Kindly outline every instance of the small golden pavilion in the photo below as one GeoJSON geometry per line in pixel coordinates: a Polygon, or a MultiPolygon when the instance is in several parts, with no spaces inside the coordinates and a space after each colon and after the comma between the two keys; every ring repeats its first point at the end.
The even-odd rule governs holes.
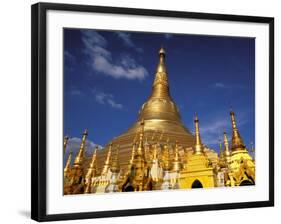
{"type": "MultiPolygon", "coordinates": [[[[230,111],[230,124],[232,128],[232,138],[230,144],[226,132],[222,130],[223,141],[220,145],[220,154],[216,153],[202,142],[200,135],[199,119],[196,113],[194,120],[194,135],[183,123],[177,106],[170,95],[167,69],[165,65],[165,52],[162,47],[159,51],[159,62],[157,66],[151,93],[146,102],[142,105],[136,122],[125,132],[111,141],[102,149],[96,148],[91,157],[85,156],[85,148],[88,131],[84,131],[78,154],[73,158],[73,153],[69,152],[66,164],[64,168],[64,194],[102,193],[115,192],[143,191],[177,189],[242,186],[255,184],[255,162],[245,145],[237,127],[234,111],[230,111]]],[[[64,154],[67,148],[68,137],[64,137],[64,154]]]]}

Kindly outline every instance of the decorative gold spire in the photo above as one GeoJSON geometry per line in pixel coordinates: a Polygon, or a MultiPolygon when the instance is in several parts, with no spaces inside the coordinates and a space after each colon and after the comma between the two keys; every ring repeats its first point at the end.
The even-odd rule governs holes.
{"type": "Polygon", "coordinates": [[[168,81],[167,72],[165,64],[165,52],[163,48],[162,47],[159,51],[159,62],[157,67],[154,81],[153,86],[153,88],[151,96],[153,98],[170,98],[169,90],[169,86],[168,81]]]}
{"type": "Polygon", "coordinates": [[[225,156],[226,162],[229,163],[230,161],[231,152],[230,152],[229,148],[228,141],[225,129],[223,133],[223,138],[224,148],[223,152],[225,156]]]}
{"type": "Polygon", "coordinates": [[[196,140],[194,154],[202,154],[203,152],[203,146],[201,140],[199,126],[199,121],[197,113],[196,113],[194,122],[195,124],[195,136],[196,140]]]}
{"type": "Polygon", "coordinates": [[[155,162],[157,159],[157,151],[159,146],[159,142],[158,144],[154,144],[153,148],[152,157],[153,162],[155,162]]]}
{"type": "Polygon", "coordinates": [[[166,81],[167,86],[168,85],[167,78],[167,72],[165,64],[165,51],[163,47],[161,47],[159,51],[159,61],[156,71],[156,75],[155,79],[154,84],[158,81],[166,81]],[[161,76],[161,74],[164,75],[166,76],[161,76]]]}
{"type": "Polygon", "coordinates": [[[92,186],[91,181],[87,181],[89,182],[85,183],[85,187],[84,192],[85,194],[90,193],[91,193],[91,184],[92,186]]]}
{"type": "Polygon", "coordinates": [[[134,140],[133,141],[132,148],[131,157],[129,163],[129,168],[132,166],[136,152],[136,148],[135,150],[136,146],[136,142],[137,140],[138,134],[136,134],[134,140]]]}
{"type": "MultiPolygon", "coordinates": [[[[159,62],[156,71],[155,78],[153,83],[152,90],[151,94],[147,102],[143,104],[142,108],[139,115],[138,121],[141,121],[142,119],[149,120],[153,119],[172,120],[181,123],[181,120],[178,109],[176,105],[173,101],[170,95],[169,89],[168,78],[165,63],[165,52],[162,47],[159,52],[159,62]]],[[[164,128],[162,128],[154,131],[159,131],[164,128]]]]}
{"type": "Polygon", "coordinates": [[[136,143],[135,141],[132,145],[132,149],[131,158],[129,162],[129,165],[132,165],[134,160],[135,155],[135,151],[136,143]]]}
{"type": "Polygon", "coordinates": [[[219,145],[220,153],[220,157],[221,157],[223,153],[222,148],[222,142],[219,138],[219,145]]]}
{"type": "Polygon", "coordinates": [[[143,137],[144,135],[144,122],[143,119],[140,123],[141,127],[141,129],[139,137],[139,142],[138,147],[136,153],[134,157],[133,163],[131,167],[131,171],[132,177],[131,175],[132,181],[132,185],[135,191],[143,191],[144,185],[144,180],[148,177],[144,176],[146,175],[145,170],[146,161],[144,155],[143,137]]]}
{"type": "Polygon", "coordinates": [[[92,181],[92,177],[96,176],[95,175],[96,169],[96,162],[97,150],[97,146],[95,150],[96,151],[94,151],[90,165],[87,171],[87,173],[85,177],[86,183],[85,181],[85,186],[84,193],[91,193],[92,181]]]}
{"type": "Polygon", "coordinates": [[[92,159],[86,175],[86,178],[90,178],[94,176],[95,174],[96,168],[96,164],[97,150],[97,146],[92,156],[92,159]]]}
{"type": "Polygon", "coordinates": [[[63,147],[64,153],[65,155],[67,145],[69,138],[70,137],[66,136],[64,138],[63,147]]]}
{"type": "Polygon", "coordinates": [[[151,140],[153,142],[155,138],[155,130],[152,135],[151,140]]]}
{"type": "Polygon", "coordinates": [[[112,173],[118,173],[120,171],[119,158],[119,150],[120,146],[118,144],[116,148],[115,156],[112,161],[110,169],[112,173]]]}
{"type": "Polygon", "coordinates": [[[142,158],[143,156],[143,151],[144,149],[143,144],[144,128],[144,123],[145,125],[143,118],[140,123],[141,127],[141,131],[139,137],[139,144],[137,150],[137,155],[141,156],[142,158]]]}
{"type": "MultiPolygon", "coordinates": [[[[165,65],[165,59],[167,55],[162,48],[159,53],[159,65],[156,69],[155,80],[153,84],[151,93],[147,100],[140,109],[137,121],[125,132],[113,140],[114,144],[120,144],[120,164],[121,168],[125,169],[124,173],[127,173],[131,155],[128,155],[128,152],[131,152],[135,136],[137,133],[137,143],[135,147],[135,157],[137,154],[137,150],[139,145],[140,131],[140,121],[145,121],[145,136],[142,137],[144,142],[147,137],[148,144],[156,143],[158,140],[161,145],[168,137],[172,143],[178,139],[181,145],[187,149],[195,145],[195,138],[190,131],[186,128],[181,120],[177,106],[170,96],[168,85],[167,72],[165,65]],[[165,131],[162,135],[161,132],[165,131]]],[[[106,152],[102,152],[102,157],[105,157],[106,152]]]]}
{"type": "Polygon", "coordinates": [[[242,138],[241,137],[236,124],[234,112],[232,111],[230,112],[232,127],[232,151],[243,150],[247,149],[246,148],[242,138]]]}
{"type": "Polygon", "coordinates": [[[86,128],[83,134],[82,140],[79,151],[76,157],[74,162],[74,166],[78,166],[82,165],[84,158],[85,149],[86,141],[88,134],[88,132],[86,128]]]}
{"type": "Polygon", "coordinates": [[[162,129],[160,136],[159,137],[159,141],[162,141],[164,133],[164,131],[162,129]]]}
{"type": "Polygon", "coordinates": [[[226,131],[224,129],[224,153],[226,156],[230,156],[231,154],[229,147],[229,145],[226,131]]]}
{"type": "Polygon", "coordinates": [[[71,166],[72,156],[73,152],[71,151],[70,151],[66,164],[64,170],[64,177],[66,177],[67,173],[71,170],[71,166]]]}
{"type": "Polygon", "coordinates": [[[175,161],[179,161],[179,150],[178,141],[176,141],[174,152],[174,157],[175,161]]]}
{"type": "Polygon", "coordinates": [[[110,142],[108,150],[105,161],[101,174],[101,175],[105,175],[107,172],[110,166],[111,155],[112,149],[112,144],[113,146],[112,142],[110,142]]]}
{"type": "Polygon", "coordinates": [[[181,170],[182,166],[182,165],[179,158],[179,149],[178,142],[176,142],[174,150],[174,158],[172,162],[172,166],[171,171],[175,172],[179,172],[181,170]]]}
{"type": "Polygon", "coordinates": [[[162,154],[162,165],[164,170],[169,170],[170,168],[170,156],[168,142],[167,140],[167,144],[165,144],[161,154],[162,154]]]}

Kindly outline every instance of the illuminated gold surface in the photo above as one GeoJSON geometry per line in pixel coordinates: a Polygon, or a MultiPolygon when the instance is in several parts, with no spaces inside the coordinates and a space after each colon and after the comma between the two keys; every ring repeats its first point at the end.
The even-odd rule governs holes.
{"type": "Polygon", "coordinates": [[[108,171],[110,167],[111,154],[112,150],[112,144],[113,146],[112,141],[109,145],[109,146],[106,157],[103,168],[101,172],[101,175],[105,175],[108,171]]]}
{"type": "Polygon", "coordinates": [[[69,176],[64,183],[64,194],[77,194],[84,193],[84,173],[85,175],[84,168],[84,162],[85,146],[88,133],[87,129],[86,129],[83,134],[81,144],[77,155],[75,158],[74,163],[71,169],[69,176]]]}
{"type": "Polygon", "coordinates": [[[200,135],[199,122],[199,120],[197,115],[197,113],[194,121],[195,125],[196,141],[196,143],[194,147],[194,153],[188,158],[187,163],[184,170],[182,172],[181,170],[180,181],[180,188],[191,188],[195,184],[193,183],[199,182],[204,188],[209,187],[215,187],[215,176],[214,167],[212,167],[210,161],[204,153],[203,151],[203,147],[200,135]]]}
{"type": "Polygon", "coordinates": [[[241,137],[236,124],[235,116],[233,111],[230,112],[232,127],[232,151],[238,150],[242,150],[245,149],[245,145],[242,138],[241,137]]]}
{"type": "Polygon", "coordinates": [[[84,193],[91,193],[92,185],[92,179],[96,174],[96,162],[97,152],[97,148],[96,148],[93,154],[91,162],[86,174],[85,179],[85,188],[84,193]]]}
{"type": "Polygon", "coordinates": [[[120,171],[119,158],[119,146],[117,146],[117,147],[114,158],[112,159],[110,169],[112,173],[118,173],[120,171]]]}
{"type": "Polygon", "coordinates": [[[83,134],[82,139],[82,140],[79,151],[74,161],[74,166],[82,166],[84,158],[85,150],[86,138],[87,140],[88,133],[87,129],[86,129],[83,134]]]}
{"type": "Polygon", "coordinates": [[[244,184],[254,184],[255,182],[255,165],[254,161],[248,152],[244,144],[242,137],[241,137],[236,124],[234,112],[232,111],[230,112],[232,127],[232,148],[231,159],[229,169],[229,180],[227,181],[227,185],[234,186],[238,186],[244,184]]]}
{"type": "MultiPolygon", "coordinates": [[[[201,142],[198,114],[194,118],[195,136],[182,123],[179,111],[170,94],[167,70],[165,64],[165,51],[162,47],[159,51],[159,59],[151,94],[140,110],[137,120],[125,133],[114,139],[102,150],[96,150],[91,157],[85,157],[85,146],[88,133],[86,129],[83,134],[81,144],[72,167],[71,165],[72,153],[70,153],[64,169],[64,194],[93,193],[102,193],[128,191],[162,190],[183,188],[204,187],[237,186],[251,184],[255,184],[255,163],[245,146],[237,127],[234,112],[230,113],[232,129],[232,135],[231,148],[229,145],[226,133],[224,130],[223,141],[224,147],[220,146],[220,156],[201,142]]],[[[68,142],[68,138],[64,138],[64,152],[68,142]]]]}
{"type": "MultiPolygon", "coordinates": [[[[156,72],[151,94],[146,102],[142,105],[137,121],[125,133],[112,140],[113,145],[120,145],[120,165],[123,172],[127,172],[129,162],[131,157],[132,145],[141,128],[139,124],[142,120],[145,122],[143,138],[147,141],[148,144],[153,144],[157,141],[161,144],[165,144],[168,138],[170,142],[177,142],[184,148],[191,148],[195,142],[195,138],[183,124],[177,107],[170,95],[167,71],[165,64],[165,52],[162,47],[159,52],[159,61],[156,72]]],[[[105,157],[104,152],[100,152],[99,157],[103,158],[105,157]]],[[[100,159],[98,167],[102,166],[101,162],[104,159],[100,159]]]]}
{"type": "Polygon", "coordinates": [[[196,141],[194,149],[194,153],[198,155],[203,153],[203,146],[201,140],[199,126],[199,120],[197,115],[197,113],[194,121],[195,125],[195,135],[196,141]]]}
{"type": "Polygon", "coordinates": [[[174,153],[171,167],[171,171],[173,172],[177,172],[181,171],[182,167],[182,164],[179,157],[179,147],[177,142],[174,149],[174,153]]]}
{"type": "Polygon", "coordinates": [[[224,148],[223,155],[227,164],[228,164],[228,166],[231,161],[231,152],[229,148],[229,145],[227,135],[225,130],[224,132],[224,148]]]}
{"type": "Polygon", "coordinates": [[[66,178],[69,174],[71,170],[71,166],[72,156],[73,152],[71,151],[69,154],[66,164],[64,170],[64,178],[66,178]]]}

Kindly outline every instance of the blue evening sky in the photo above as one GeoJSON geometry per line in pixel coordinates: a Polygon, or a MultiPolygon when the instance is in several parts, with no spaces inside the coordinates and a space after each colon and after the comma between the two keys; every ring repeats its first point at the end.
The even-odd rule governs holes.
{"type": "Polygon", "coordinates": [[[254,143],[255,95],[255,39],[249,38],[177,34],[169,34],[134,32],[126,32],[73,29],[64,29],[64,135],[80,138],[85,128],[89,130],[89,140],[97,144],[104,145],[113,138],[121,134],[135,122],[140,108],[150,94],[158,59],[158,50],[162,45],[166,50],[166,62],[170,87],[170,92],[174,100],[179,107],[183,122],[190,131],[194,132],[193,118],[196,111],[199,115],[201,134],[203,142],[212,148],[218,150],[218,140],[222,138],[223,131],[225,128],[231,140],[231,125],[229,113],[231,106],[235,112],[239,130],[247,146],[250,147],[250,142],[254,143]]]}

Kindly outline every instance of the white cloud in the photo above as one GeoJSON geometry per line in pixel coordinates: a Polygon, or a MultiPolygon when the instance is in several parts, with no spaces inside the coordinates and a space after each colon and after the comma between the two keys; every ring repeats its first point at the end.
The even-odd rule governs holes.
{"type": "Polygon", "coordinates": [[[69,51],[65,50],[64,53],[65,58],[71,61],[72,62],[76,61],[75,60],[75,58],[69,51]]]}
{"type": "Polygon", "coordinates": [[[142,66],[137,63],[130,55],[122,55],[119,59],[114,61],[111,53],[107,48],[108,41],[101,35],[97,32],[88,30],[86,31],[82,31],[82,40],[84,44],[85,48],[85,52],[91,59],[90,63],[94,70],[117,79],[121,78],[125,78],[131,80],[137,79],[142,81],[148,74],[147,70],[142,66]]]}
{"type": "Polygon", "coordinates": [[[107,42],[105,38],[97,32],[93,30],[85,30],[83,31],[82,32],[83,36],[84,38],[85,36],[85,40],[83,37],[83,42],[90,48],[93,47],[94,44],[98,44],[97,45],[105,47],[107,44],[107,42]]]}
{"type": "Polygon", "coordinates": [[[71,91],[70,89],[70,94],[74,96],[78,96],[82,95],[82,92],[81,91],[76,89],[72,89],[71,91]]]}
{"type": "Polygon", "coordinates": [[[95,95],[95,99],[98,103],[102,104],[106,104],[112,107],[112,108],[119,109],[123,109],[123,105],[119,103],[115,102],[114,97],[112,94],[110,94],[102,92],[93,91],[95,95]]]}
{"type": "Polygon", "coordinates": [[[116,32],[117,36],[122,40],[123,40],[123,43],[127,46],[135,49],[137,52],[142,53],[143,51],[143,49],[141,48],[136,47],[134,43],[131,38],[131,35],[125,32],[116,32]]]}
{"type": "Polygon", "coordinates": [[[233,89],[235,88],[242,89],[245,87],[242,85],[237,84],[233,84],[229,85],[231,84],[226,84],[221,82],[217,82],[212,84],[211,85],[212,88],[223,89],[233,89]]]}
{"type": "MultiPolygon", "coordinates": [[[[202,139],[203,143],[207,145],[210,144],[218,144],[219,140],[223,138],[223,133],[225,129],[226,131],[229,139],[230,139],[232,131],[230,117],[227,113],[224,115],[220,115],[213,116],[216,118],[211,119],[208,123],[204,123],[200,122],[200,132],[202,139]]],[[[240,112],[238,117],[237,115],[236,117],[236,121],[238,128],[245,124],[247,121],[246,113],[244,112],[240,112]]]]}
{"type": "Polygon", "coordinates": [[[105,100],[107,96],[105,93],[101,92],[100,92],[96,94],[95,97],[96,101],[101,104],[105,104],[105,100]]]}
{"type": "Polygon", "coordinates": [[[75,96],[79,96],[83,95],[83,92],[75,86],[71,86],[67,91],[70,95],[75,96]]]}
{"type": "MultiPolygon", "coordinates": [[[[69,138],[68,143],[66,149],[66,153],[64,157],[64,165],[68,157],[70,151],[74,152],[73,153],[72,160],[73,162],[80,148],[81,143],[82,139],[77,137],[71,137],[73,138],[69,138]]],[[[101,149],[104,148],[100,145],[93,142],[89,140],[86,140],[85,150],[85,154],[86,156],[90,156],[93,152],[96,147],[98,147],[98,149],[101,149]]]]}
{"type": "Polygon", "coordinates": [[[73,72],[74,70],[74,66],[76,63],[76,61],[75,57],[69,52],[70,51],[64,50],[64,67],[65,71],[73,72]]]}
{"type": "Polygon", "coordinates": [[[123,107],[123,105],[115,102],[115,101],[111,99],[107,99],[108,104],[112,106],[111,107],[118,109],[122,109],[123,107]]]}
{"type": "Polygon", "coordinates": [[[112,62],[105,57],[100,55],[95,55],[93,59],[93,68],[97,71],[113,77],[118,79],[119,78],[126,78],[132,80],[132,79],[136,79],[143,80],[147,75],[148,74],[145,68],[141,66],[136,65],[133,67],[128,67],[123,65],[125,64],[112,64],[112,62]]]}
{"type": "Polygon", "coordinates": [[[226,88],[228,87],[224,84],[219,82],[215,83],[212,85],[214,88],[226,88]]]}
{"type": "Polygon", "coordinates": [[[226,119],[218,118],[220,119],[213,120],[207,124],[202,124],[200,130],[200,131],[204,144],[208,145],[209,144],[218,144],[219,139],[222,139],[223,131],[230,125],[230,121],[226,119]]]}

